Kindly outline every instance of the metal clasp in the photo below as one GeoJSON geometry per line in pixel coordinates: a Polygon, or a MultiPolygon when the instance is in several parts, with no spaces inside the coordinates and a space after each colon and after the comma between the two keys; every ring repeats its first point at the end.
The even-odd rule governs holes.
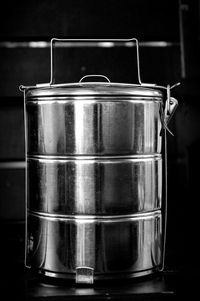
{"type": "Polygon", "coordinates": [[[93,284],[94,282],[94,269],[90,267],[77,267],[76,270],[76,277],[75,282],[81,284],[81,283],[84,284],[93,284]]]}
{"type": "MultiPolygon", "coordinates": [[[[178,101],[175,98],[171,97],[171,90],[175,85],[171,87],[169,86],[171,85],[167,85],[167,98],[165,106],[164,113],[165,123],[168,124],[176,109],[178,105],[178,101]]],[[[176,87],[178,84],[180,83],[176,84],[176,87]]]]}
{"type": "Polygon", "coordinates": [[[167,91],[167,98],[165,104],[162,120],[163,124],[163,126],[173,137],[173,133],[169,130],[168,125],[168,124],[174,113],[178,105],[178,101],[173,97],[171,97],[171,89],[179,85],[181,83],[176,83],[176,84],[170,87],[170,85],[167,85],[166,89],[167,91]]]}
{"type": "Polygon", "coordinates": [[[165,123],[168,124],[174,113],[178,105],[178,101],[174,98],[172,97],[171,96],[167,102],[165,109],[165,114],[164,112],[165,118],[165,123]]]}

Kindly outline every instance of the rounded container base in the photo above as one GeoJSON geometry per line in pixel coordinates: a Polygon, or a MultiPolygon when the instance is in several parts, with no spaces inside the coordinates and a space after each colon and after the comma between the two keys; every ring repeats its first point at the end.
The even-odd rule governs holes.
{"type": "MultiPolygon", "coordinates": [[[[150,276],[156,275],[160,272],[158,268],[152,268],[154,269],[150,269],[136,272],[131,272],[111,273],[94,274],[93,278],[94,282],[110,281],[115,280],[121,280],[134,279],[132,278],[139,280],[139,279],[143,279],[150,276]]],[[[59,281],[63,283],[63,281],[68,280],[74,282],[78,284],[92,284],[93,282],[88,283],[87,281],[79,283],[76,279],[76,274],[74,273],[57,273],[45,270],[37,270],[36,273],[44,279],[52,281],[59,281]]]]}

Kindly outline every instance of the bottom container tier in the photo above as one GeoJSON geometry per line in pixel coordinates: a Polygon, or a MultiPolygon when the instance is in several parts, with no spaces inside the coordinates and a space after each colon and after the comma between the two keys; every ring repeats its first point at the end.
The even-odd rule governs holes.
{"type": "Polygon", "coordinates": [[[36,212],[27,213],[26,265],[32,267],[44,275],[59,278],[66,278],[73,279],[78,283],[93,283],[94,280],[101,279],[124,277],[135,277],[145,275],[151,273],[159,268],[162,260],[162,230],[161,213],[159,210],[154,212],[129,216],[105,217],[107,216],[73,216],[69,217],[40,214],[36,212]]]}

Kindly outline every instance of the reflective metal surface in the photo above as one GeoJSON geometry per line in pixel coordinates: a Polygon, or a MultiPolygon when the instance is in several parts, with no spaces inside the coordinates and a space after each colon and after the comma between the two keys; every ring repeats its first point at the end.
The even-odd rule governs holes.
{"type": "Polygon", "coordinates": [[[127,98],[119,97],[102,97],[82,97],[77,98],[59,97],[44,98],[28,101],[26,105],[28,134],[27,139],[27,150],[30,155],[59,155],[63,156],[70,155],[131,155],[138,154],[143,155],[156,154],[161,152],[161,134],[162,124],[161,120],[162,106],[162,99],[149,97],[145,98],[131,97],[127,98]]]}
{"type": "Polygon", "coordinates": [[[130,214],[160,209],[161,205],[162,183],[162,161],[161,156],[132,158],[125,158],[123,155],[121,158],[105,157],[86,158],[84,157],[73,159],[72,158],[58,159],[47,158],[40,159],[32,157],[28,159],[28,208],[33,211],[66,215],[73,214],[84,214],[115,215],[130,214]]]}
{"type": "Polygon", "coordinates": [[[26,157],[27,163],[27,204],[26,265],[36,269],[41,273],[53,277],[73,278],[77,283],[92,283],[96,279],[102,279],[122,277],[135,277],[152,273],[159,268],[162,263],[162,224],[161,220],[162,194],[162,158],[161,154],[163,118],[164,114],[162,94],[159,90],[140,86],[106,83],[82,83],[53,87],[43,87],[25,90],[26,157]]]}
{"type": "MultiPolygon", "coordinates": [[[[163,98],[163,93],[160,89],[160,87],[153,84],[148,84],[148,86],[135,84],[121,83],[116,83],[110,82],[108,78],[108,82],[96,82],[92,81],[88,82],[82,82],[82,79],[86,77],[84,76],[80,81],[75,83],[53,84],[39,84],[35,86],[30,86],[28,87],[24,86],[20,86],[20,90],[25,91],[26,100],[40,99],[48,97],[67,97],[72,96],[75,100],[75,97],[94,97],[101,98],[102,96],[107,98],[110,97],[116,97],[120,96],[122,97],[133,96],[142,98],[149,97],[152,99],[160,98],[159,99],[163,98]]],[[[87,77],[97,77],[101,76],[106,77],[103,75],[99,75],[87,75],[87,77]]]]}
{"type": "Polygon", "coordinates": [[[100,279],[118,277],[123,275],[135,277],[139,275],[145,274],[157,268],[161,262],[162,251],[161,246],[161,215],[160,211],[157,211],[127,218],[89,218],[85,217],[77,218],[59,218],[52,215],[46,216],[32,212],[28,214],[27,265],[31,263],[32,267],[38,269],[44,274],[56,277],[70,278],[75,279],[77,272],[77,268],[84,268],[94,270],[94,279],[100,279]]]}

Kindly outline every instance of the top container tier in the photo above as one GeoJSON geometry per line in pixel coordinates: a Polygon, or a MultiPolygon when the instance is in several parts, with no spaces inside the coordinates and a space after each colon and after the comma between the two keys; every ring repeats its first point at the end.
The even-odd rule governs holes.
{"type": "Polygon", "coordinates": [[[25,94],[26,116],[27,154],[32,156],[36,155],[67,156],[84,156],[113,155],[117,156],[124,155],[155,155],[161,153],[161,137],[163,109],[163,93],[158,89],[149,88],[136,85],[92,82],[88,83],[78,83],[47,87],[37,87],[26,89],[25,94]]]}

